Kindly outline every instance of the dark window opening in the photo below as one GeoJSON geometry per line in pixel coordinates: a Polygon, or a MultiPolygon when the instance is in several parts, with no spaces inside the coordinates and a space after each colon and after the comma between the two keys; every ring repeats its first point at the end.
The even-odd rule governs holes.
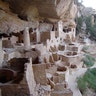
{"type": "Polygon", "coordinates": [[[30,28],[29,31],[29,33],[33,32],[33,28],[30,28]]]}
{"type": "Polygon", "coordinates": [[[32,40],[35,40],[33,37],[32,40]]]}
{"type": "Polygon", "coordinates": [[[21,43],[23,43],[23,40],[21,40],[21,43]]]}
{"type": "Polygon", "coordinates": [[[19,15],[17,16],[22,20],[28,21],[27,18],[27,16],[19,15]]]}

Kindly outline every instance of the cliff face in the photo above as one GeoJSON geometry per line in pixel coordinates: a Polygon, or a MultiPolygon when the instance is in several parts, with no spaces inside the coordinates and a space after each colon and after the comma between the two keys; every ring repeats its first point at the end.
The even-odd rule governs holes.
{"type": "Polygon", "coordinates": [[[90,16],[94,14],[96,14],[96,10],[90,7],[86,7],[83,5],[81,4],[83,3],[78,3],[78,17],[82,16],[86,16],[86,17],[90,16]]]}
{"type": "MultiPolygon", "coordinates": [[[[20,28],[20,30],[20,32],[23,28],[23,26],[28,26],[32,27],[34,24],[33,25],[27,22],[46,21],[53,23],[58,21],[61,20],[68,22],[70,22],[70,20],[73,22],[77,12],[77,7],[74,3],[74,0],[3,0],[1,1],[0,2],[0,11],[2,11],[0,15],[1,19],[0,25],[2,25],[2,21],[4,23],[5,21],[1,20],[4,18],[2,17],[6,18],[6,23],[7,22],[13,21],[13,23],[14,23],[17,24],[13,26],[17,26],[19,25],[19,28],[21,24],[21,26],[22,28],[21,30],[20,28]],[[18,21],[20,24],[18,24],[17,22],[18,21]],[[12,18],[12,20],[9,19],[12,18]],[[15,21],[16,19],[16,23],[15,22],[14,19],[15,21]],[[16,14],[18,15],[15,15],[16,14]],[[27,23],[29,24],[26,24],[27,23]]],[[[13,24],[10,24],[8,22],[7,26],[8,25],[7,27],[11,27],[9,26],[13,24]]],[[[10,31],[13,31],[16,29],[12,30],[10,31]]],[[[4,32],[7,31],[6,29],[4,32]]],[[[4,31],[2,30],[0,30],[0,31],[4,31]]],[[[19,30],[18,30],[15,31],[19,31],[19,30]]],[[[18,27],[17,29],[19,29],[18,27]]]]}
{"type": "MultiPolygon", "coordinates": [[[[10,7],[13,11],[14,12],[21,15],[27,11],[33,11],[34,8],[34,15],[38,15],[39,14],[36,14],[38,9],[40,16],[44,17],[53,18],[62,18],[65,13],[66,15],[66,13],[68,10],[71,5],[72,7],[72,4],[74,0],[21,0],[23,1],[19,0],[10,0],[6,1],[10,4],[10,7]],[[36,9],[37,7],[37,10],[36,9]]],[[[26,14],[23,15],[28,15],[29,12],[26,14]]]]}

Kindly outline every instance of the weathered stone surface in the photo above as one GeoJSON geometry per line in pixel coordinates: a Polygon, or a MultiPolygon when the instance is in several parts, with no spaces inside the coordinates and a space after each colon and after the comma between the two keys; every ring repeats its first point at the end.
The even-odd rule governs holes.
{"type": "Polygon", "coordinates": [[[34,75],[33,71],[34,73],[32,66],[32,61],[30,57],[30,63],[26,63],[27,67],[26,72],[25,70],[26,75],[25,73],[25,79],[27,82],[29,90],[31,95],[36,96],[37,96],[37,91],[35,90],[36,88],[36,83],[34,77],[35,79],[34,75]]]}
{"type": "MultiPolygon", "coordinates": [[[[59,19],[63,19],[64,21],[66,20],[70,23],[69,26],[72,23],[69,21],[72,21],[76,15],[77,9],[76,5],[74,5],[74,0],[44,0],[46,1],[42,0],[21,0],[23,1],[17,0],[8,0],[5,2],[0,1],[0,27],[1,25],[0,30],[2,32],[18,32],[24,30],[25,27],[36,28],[38,26],[38,22],[36,21],[49,22],[58,22],[59,19]],[[17,15],[13,14],[16,13],[17,15]],[[50,10],[52,11],[47,11],[50,10]]],[[[43,28],[43,32],[45,29],[46,31],[51,30],[52,30],[52,24],[48,24],[46,25],[45,23],[45,28],[43,28]]],[[[40,27],[40,31],[42,31],[41,26],[38,27],[40,27]]],[[[74,25],[73,23],[72,25],[74,25]]]]}
{"type": "Polygon", "coordinates": [[[52,31],[52,29],[53,25],[49,23],[50,24],[46,23],[40,23],[39,27],[39,31],[42,32],[48,32],[52,31]]]}
{"type": "Polygon", "coordinates": [[[54,86],[54,90],[57,91],[64,91],[65,87],[64,89],[64,84],[62,83],[58,83],[54,86]]]}
{"type": "Polygon", "coordinates": [[[12,48],[12,45],[10,40],[2,40],[2,47],[5,48],[12,48]]]}
{"type": "Polygon", "coordinates": [[[49,61],[50,63],[54,63],[53,57],[50,55],[49,57],[49,61]]]}
{"type": "Polygon", "coordinates": [[[39,85],[38,83],[36,90],[37,88],[38,94],[38,96],[50,96],[51,89],[50,85],[45,86],[43,85],[39,85]]]}
{"type": "MultiPolygon", "coordinates": [[[[40,16],[44,17],[55,18],[59,18],[63,15],[65,14],[68,9],[70,5],[73,1],[74,0],[66,0],[68,1],[64,0],[51,0],[53,1],[49,0],[44,0],[46,1],[42,0],[35,0],[33,1],[29,0],[27,1],[23,0],[25,1],[13,0],[9,0],[11,8],[15,11],[13,12],[20,13],[20,15],[22,11],[23,16],[25,12],[26,13],[25,7],[26,8],[28,9],[26,10],[29,10],[28,7],[29,9],[28,4],[37,6],[37,8],[39,12],[40,16]],[[25,6],[21,5],[24,4],[25,4],[25,6]],[[17,3],[18,7],[16,5],[17,3]],[[18,9],[20,10],[15,10],[18,9]],[[52,11],[47,11],[50,10],[52,11]],[[67,7],[64,7],[65,6],[67,7]]],[[[31,16],[32,18],[32,13],[31,16]]],[[[28,15],[27,13],[26,15],[28,15]]],[[[37,13],[36,15],[38,15],[37,13]]]]}
{"type": "Polygon", "coordinates": [[[59,59],[58,54],[56,53],[54,53],[52,54],[54,61],[58,61],[59,59]]]}
{"type": "Polygon", "coordinates": [[[28,87],[29,86],[17,84],[14,84],[10,85],[0,86],[2,96],[30,96],[29,90],[28,87]]]}
{"type": "MultiPolygon", "coordinates": [[[[74,0],[2,0],[3,3],[0,3],[0,32],[5,32],[9,33],[6,35],[12,35],[16,36],[16,33],[19,32],[21,33],[17,36],[19,41],[14,43],[22,43],[22,46],[20,46],[21,50],[18,51],[20,51],[22,55],[20,55],[21,57],[30,58],[30,64],[28,61],[25,65],[25,62],[20,66],[22,60],[21,59],[19,63],[17,62],[14,63],[10,61],[10,68],[13,67],[12,69],[17,71],[22,72],[22,80],[19,85],[19,91],[17,86],[16,90],[17,93],[15,93],[15,87],[14,89],[13,87],[14,91],[10,88],[8,89],[12,90],[14,96],[17,95],[16,94],[22,91],[22,95],[21,92],[19,95],[26,96],[30,94],[34,96],[37,96],[37,92],[38,90],[39,95],[42,96],[50,96],[50,92],[49,91],[53,88],[51,96],[71,96],[73,95],[71,91],[66,89],[65,84],[64,86],[64,81],[68,82],[69,78],[69,69],[65,68],[64,66],[65,62],[67,66],[71,61],[72,60],[68,58],[72,55],[78,54],[74,52],[77,50],[70,52],[71,51],[65,52],[61,52],[64,51],[65,50],[65,46],[58,46],[61,44],[62,45],[65,43],[71,43],[72,41],[72,35],[75,39],[75,29],[76,25],[74,21],[77,9],[76,10],[76,5],[74,4],[74,0]],[[31,38],[32,45],[29,44],[30,42],[30,39],[29,42],[24,43],[23,35],[23,31],[26,27],[30,29],[26,30],[30,33],[29,34],[25,34],[25,39],[31,38]],[[23,94],[23,89],[25,90],[25,87],[23,88],[21,85],[21,84],[25,86],[25,84],[28,89],[26,89],[29,93],[26,92],[23,94]],[[29,50],[22,50],[24,47],[24,45],[28,45],[26,47],[30,46],[30,48],[26,48],[29,50]],[[37,91],[36,89],[35,91],[36,84],[40,85],[38,89],[37,91]],[[61,61],[62,64],[57,64],[58,60],[61,61]],[[59,58],[58,54],[60,50],[61,53],[59,58]],[[36,50],[40,50],[40,53],[36,52],[36,50]],[[51,87],[46,85],[48,84],[52,85],[51,86],[51,87]],[[48,74],[52,75],[48,77],[48,74]],[[68,27],[66,32],[66,27],[68,27]],[[54,31],[58,31],[57,33],[54,31]],[[35,44],[38,42],[39,44],[35,44]],[[42,44],[41,46],[40,44],[41,42],[42,44]],[[46,64],[42,63],[45,62],[46,64]],[[7,5],[5,3],[6,1],[7,5]],[[4,8],[1,7],[4,6],[4,8]],[[28,38],[26,38],[27,35],[28,38]],[[50,63],[50,65],[47,64],[50,63]],[[46,43],[47,40],[47,45],[46,43]],[[30,49],[32,48],[33,50],[30,49]],[[19,64],[14,64],[17,63],[19,64]],[[33,67],[32,65],[33,62],[33,67]],[[24,79],[23,77],[24,74],[24,79]],[[50,90],[46,90],[49,89],[50,89],[50,90]]],[[[2,92],[5,94],[4,96],[11,96],[10,94],[6,95],[4,91],[7,93],[7,91],[1,87],[2,92]]],[[[7,44],[5,44],[6,48],[7,44]]],[[[9,47],[12,45],[8,45],[9,47]]],[[[9,57],[11,57],[14,55],[12,54],[13,55],[9,57]]]]}
{"type": "MultiPolygon", "coordinates": [[[[60,73],[58,74],[57,75],[58,78],[57,81],[58,79],[57,83],[61,83],[65,81],[66,77],[65,78],[65,73],[60,73]]],[[[56,83],[54,76],[53,75],[53,79],[56,83]]]]}
{"type": "Polygon", "coordinates": [[[51,93],[51,96],[73,96],[73,94],[71,90],[70,89],[66,89],[64,85],[64,84],[59,83],[55,85],[54,89],[51,93]]]}
{"type": "Polygon", "coordinates": [[[46,65],[44,64],[35,64],[37,65],[33,65],[33,71],[35,80],[37,84],[46,85],[47,83],[46,75],[45,71],[46,65]]]}
{"type": "Polygon", "coordinates": [[[50,39],[50,32],[49,31],[47,32],[41,32],[40,36],[41,38],[41,42],[44,42],[48,39],[50,39]]]}
{"type": "Polygon", "coordinates": [[[63,45],[59,45],[58,49],[61,51],[64,51],[65,50],[65,46],[63,45]]]}
{"type": "Polygon", "coordinates": [[[4,58],[4,53],[2,49],[2,40],[0,38],[0,67],[2,67],[2,63],[4,58]]]}
{"type": "Polygon", "coordinates": [[[57,70],[57,66],[54,65],[48,69],[46,69],[46,72],[51,74],[55,74],[57,70]]]}
{"type": "MultiPolygon", "coordinates": [[[[35,27],[35,29],[38,24],[36,23],[33,24],[32,22],[30,22],[24,21],[19,18],[17,18],[19,17],[10,11],[8,3],[3,2],[0,0],[0,32],[9,32],[7,33],[14,32],[18,32],[24,30],[25,27],[29,27],[30,25],[30,27],[34,26],[33,29],[35,27]],[[35,24],[37,25],[35,26],[34,24],[35,24]]],[[[13,5],[15,8],[14,4],[13,5]]]]}
{"type": "Polygon", "coordinates": [[[69,58],[65,56],[61,55],[60,57],[62,57],[62,61],[68,63],[69,62],[69,58]]]}
{"type": "Polygon", "coordinates": [[[56,84],[57,83],[59,83],[59,76],[55,76],[55,74],[52,79],[54,80],[52,81],[56,84]]]}
{"type": "Polygon", "coordinates": [[[0,32],[7,32],[10,33],[10,32],[18,32],[24,30],[25,27],[27,27],[27,26],[29,27],[29,26],[32,27],[32,26],[36,27],[36,26],[34,26],[34,24],[32,22],[27,22],[20,19],[15,15],[13,13],[11,14],[5,12],[6,11],[0,10],[0,14],[2,14],[0,18],[0,32]],[[31,25],[33,25],[31,26],[31,25]]]}
{"type": "MultiPolygon", "coordinates": [[[[52,91],[51,96],[73,96],[73,94],[71,90],[69,89],[62,89],[63,90],[55,91],[56,90],[52,91]]],[[[61,89],[62,87],[63,87],[62,85],[61,89]]],[[[60,86],[59,87],[60,89],[60,86]]]]}
{"type": "Polygon", "coordinates": [[[20,72],[24,71],[24,64],[28,62],[28,59],[26,58],[13,58],[9,60],[8,63],[9,69],[10,67],[13,71],[14,70],[18,72],[20,72]]]}
{"type": "Polygon", "coordinates": [[[35,51],[29,51],[25,53],[25,57],[28,58],[32,58],[32,63],[34,64],[38,64],[39,63],[39,59],[38,55],[39,57],[39,53],[36,49],[35,51]]]}

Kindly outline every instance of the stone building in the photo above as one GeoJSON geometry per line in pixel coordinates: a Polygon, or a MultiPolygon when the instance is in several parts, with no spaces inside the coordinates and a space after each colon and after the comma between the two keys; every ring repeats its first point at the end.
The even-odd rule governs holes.
{"type": "Polygon", "coordinates": [[[76,36],[75,38],[76,30],[76,25],[74,20],[77,12],[77,6],[74,2],[74,0],[20,0],[0,0],[0,54],[1,52],[0,59],[0,88],[1,96],[17,96],[16,93],[19,96],[73,96],[73,93],[68,84],[69,80],[70,68],[77,68],[76,61],[79,56],[80,51],[79,44],[76,43],[76,36]],[[9,78],[9,74],[11,75],[12,73],[12,78],[9,78]],[[4,77],[2,75],[3,73],[4,77]],[[2,81],[5,80],[5,82],[2,81]]]}

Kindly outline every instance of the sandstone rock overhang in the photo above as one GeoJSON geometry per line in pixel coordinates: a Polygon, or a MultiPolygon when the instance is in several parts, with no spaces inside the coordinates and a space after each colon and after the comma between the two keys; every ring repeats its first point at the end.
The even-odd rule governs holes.
{"type": "Polygon", "coordinates": [[[62,14],[63,16],[70,7],[71,4],[72,6],[72,2],[75,0],[4,0],[7,1],[9,3],[10,7],[15,13],[20,14],[22,13],[20,12],[23,12],[31,6],[34,6],[38,9],[40,16],[45,17],[47,17],[50,18],[48,17],[53,18],[58,18],[62,17],[62,14]]]}
{"type": "MultiPolygon", "coordinates": [[[[0,0],[0,32],[5,32],[9,33],[14,32],[18,32],[23,31],[25,27],[33,28],[37,28],[39,24],[37,23],[41,21],[44,22],[48,22],[55,23],[53,22],[57,23],[60,20],[66,21],[67,22],[74,21],[76,14],[77,10],[76,8],[77,8],[75,4],[74,5],[74,0],[0,0]]],[[[74,22],[71,24],[73,25],[74,22]]]]}

